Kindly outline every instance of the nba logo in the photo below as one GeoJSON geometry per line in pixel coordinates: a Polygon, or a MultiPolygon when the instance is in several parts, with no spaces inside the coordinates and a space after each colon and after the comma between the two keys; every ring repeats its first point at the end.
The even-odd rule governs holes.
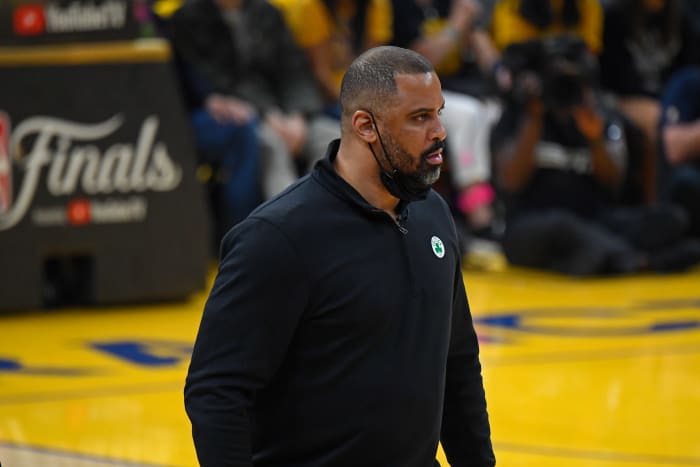
{"type": "Polygon", "coordinates": [[[7,213],[10,209],[12,202],[12,162],[9,150],[10,128],[10,121],[7,114],[0,111],[0,215],[7,213]]]}

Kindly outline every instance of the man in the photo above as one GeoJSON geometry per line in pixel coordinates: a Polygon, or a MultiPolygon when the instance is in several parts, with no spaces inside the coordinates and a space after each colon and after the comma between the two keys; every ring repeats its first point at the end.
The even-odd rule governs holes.
{"type": "Polygon", "coordinates": [[[455,227],[445,202],[429,187],[439,177],[445,131],[438,117],[444,103],[438,77],[424,57],[405,49],[385,46],[366,51],[351,64],[341,86],[341,140],[330,143],[327,157],[316,165],[313,172],[252,213],[223,239],[220,269],[204,311],[185,387],[185,402],[200,463],[204,466],[265,466],[430,467],[436,465],[435,455],[439,439],[452,466],[495,466],[475,335],[461,274],[455,227]]]}

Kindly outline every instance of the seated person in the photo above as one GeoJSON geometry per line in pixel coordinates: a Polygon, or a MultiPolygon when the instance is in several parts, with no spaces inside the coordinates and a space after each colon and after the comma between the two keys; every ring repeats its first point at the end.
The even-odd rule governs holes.
{"type": "Polygon", "coordinates": [[[512,44],[559,35],[572,35],[582,39],[590,52],[596,55],[600,53],[602,45],[603,11],[599,0],[497,0],[494,7],[492,25],[492,35],[495,44],[501,51],[512,44]]]}
{"type": "Polygon", "coordinates": [[[660,130],[661,135],[659,177],[659,194],[662,202],[679,205],[686,209],[691,219],[691,230],[693,235],[700,238],[700,67],[690,67],[681,70],[672,76],[662,96],[662,106],[660,130]]]}
{"type": "Polygon", "coordinates": [[[392,33],[391,22],[392,18],[390,0],[270,0],[282,10],[297,42],[306,53],[316,79],[324,93],[327,113],[339,119],[339,106],[340,84],[347,68],[355,57],[370,48],[389,43],[392,33]]]}
{"type": "Polygon", "coordinates": [[[287,27],[280,12],[265,0],[191,0],[183,4],[169,20],[169,35],[182,68],[192,112],[192,122],[198,148],[210,158],[218,161],[224,169],[225,187],[231,207],[222,214],[228,218],[222,231],[240,220],[255,206],[259,191],[264,199],[271,198],[298,178],[296,158],[309,162],[322,158],[329,141],[338,136],[338,123],[321,115],[322,99],[312,77],[307,63],[287,27]],[[261,175],[256,173],[259,164],[261,175]]]}
{"type": "Polygon", "coordinates": [[[515,68],[513,91],[492,136],[496,184],[506,203],[506,226],[503,242],[504,253],[511,264],[579,276],[632,273],[642,271],[681,271],[700,262],[700,242],[687,237],[688,219],[684,211],[668,207],[619,207],[613,200],[623,181],[626,152],[624,127],[619,116],[600,102],[595,95],[594,60],[581,42],[564,37],[533,42],[526,55],[522,48],[517,55],[518,60],[528,59],[522,68],[515,68]]]}
{"type": "MultiPolygon", "coordinates": [[[[499,57],[491,41],[487,28],[491,14],[487,0],[393,0],[394,45],[412,49],[426,57],[436,69],[442,82],[445,107],[440,117],[447,131],[447,172],[450,184],[442,183],[447,188],[441,190],[452,206],[459,224],[465,224],[467,237],[478,236],[494,239],[498,236],[494,221],[495,215],[493,207],[495,193],[490,184],[490,156],[488,140],[491,128],[500,114],[500,105],[490,75],[499,57]]],[[[464,249],[469,249],[469,237],[464,249]]]]}
{"type": "Polygon", "coordinates": [[[644,181],[647,190],[645,202],[654,202],[657,196],[655,172],[659,139],[658,128],[661,107],[660,96],[667,79],[677,69],[692,64],[700,64],[700,50],[697,46],[699,39],[689,15],[685,14],[683,0],[617,0],[606,7],[602,52],[600,56],[600,77],[603,89],[615,96],[618,108],[642,131],[645,147],[644,170],[644,181]]]}

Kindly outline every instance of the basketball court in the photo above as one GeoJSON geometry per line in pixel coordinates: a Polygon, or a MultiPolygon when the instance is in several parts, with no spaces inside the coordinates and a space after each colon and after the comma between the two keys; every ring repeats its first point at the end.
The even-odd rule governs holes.
{"type": "MultiPolygon", "coordinates": [[[[686,274],[599,280],[576,280],[546,274],[507,269],[489,272],[465,272],[465,280],[481,344],[482,362],[498,466],[508,467],[623,467],[700,466],[700,297],[700,270],[686,274]]],[[[204,290],[187,301],[142,306],[40,311],[0,315],[0,461],[3,467],[48,466],[197,466],[182,398],[183,381],[206,294],[204,290]]],[[[442,466],[448,465],[440,452],[442,466]]]]}

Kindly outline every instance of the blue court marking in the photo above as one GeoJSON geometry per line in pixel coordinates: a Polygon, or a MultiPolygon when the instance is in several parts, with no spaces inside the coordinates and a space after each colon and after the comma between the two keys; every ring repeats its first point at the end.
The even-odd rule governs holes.
{"type": "Polygon", "coordinates": [[[513,443],[502,443],[494,442],[494,446],[497,456],[499,451],[557,457],[598,460],[603,460],[629,463],[634,464],[643,462],[649,464],[657,464],[665,466],[700,466],[700,457],[680,456],[671,456],[651,454],[615,452],[615,451],[592,450],[546,446],[532,446],[513,443]]]}
{"type": "Polygon", "coordinates": [[[626,324],[627,320],[645,316],[646,312],[666,310],[670,308],[646,304],[641,312],[637,306],[623,307],[572,307],[540,308],[499,311],[489,315],[474,317],[474,324],[482,329],[480,334],[489,335],[488,329],[500,329],[530,334],[549,336],[584,337],[615,337],[652,335],[659,333],[675,333],[700,329],[700,315],[691,319],[661,316],[645,324],[626,324]],[[605,325],[584,326],[585,321],[591,319],[608,321],[605,325]],[[566,320],[577,325],[568,324],[547,324],[546,319],[566,320]]]}
{"type": "Polygon", "coordinates": [[[166,464],[144,463],[118,459],[101,456],[85,454],[77,452],[62,449],[50,448],[10,442],[0,440],[0,448],[5,447],[7,448],[49,455],[63,458],[88,461],[94,463],[108,465],[114,465],[126,467],[174,467],[166,464]]]}
{"type": "Polygon", "coordinates": [[[38,376],[49,376],[70,377],[89,376],[104,373],[101,369],[91,368],[59,367],[26,366],[17,360],[13,360],[5,358],[0,358],[0,373],[16,374],[20,374],[38,376]]]}
{"type": "Polygon", "coordinates": [[[182,380],[163,382],[144,385],[136,385],[117,387],[116,388],[112,385],[102,388],[97,388],[86,390],[78,389],[70,391],[46,393],[25,393],[0,397],[0,405],[64,401],[77,399],[109,397],[124,395],[133,395],[166,392],[170,393],[176,389],[181,394],[184,390],[184,386],[185,380],[183,375],[182,380]]]}
{"type": "Polygon", "coordinates": [[[194,345],[190,342],[167,340],[149,339],[143,340],[126,339],[126,340],[88,342],[88,347],[108,355],[138,366],[147,367],[170,367],[175,366],[183,362],[189,361],[194,345]]]}
{"type": "Polygon", "coordinates": [[[700,353],[700,344],[693,343],[691,344],[683,344],[663,346],[631,348],[605,349],[593,351],[561,351],[512,356],[490,356],[482,354],[480,358],[484,366],[495,367],[525,365],[568,363],[591,361],[612,360],[645,357],[652,357],[664,355],[690,355],[700,353]]]}

